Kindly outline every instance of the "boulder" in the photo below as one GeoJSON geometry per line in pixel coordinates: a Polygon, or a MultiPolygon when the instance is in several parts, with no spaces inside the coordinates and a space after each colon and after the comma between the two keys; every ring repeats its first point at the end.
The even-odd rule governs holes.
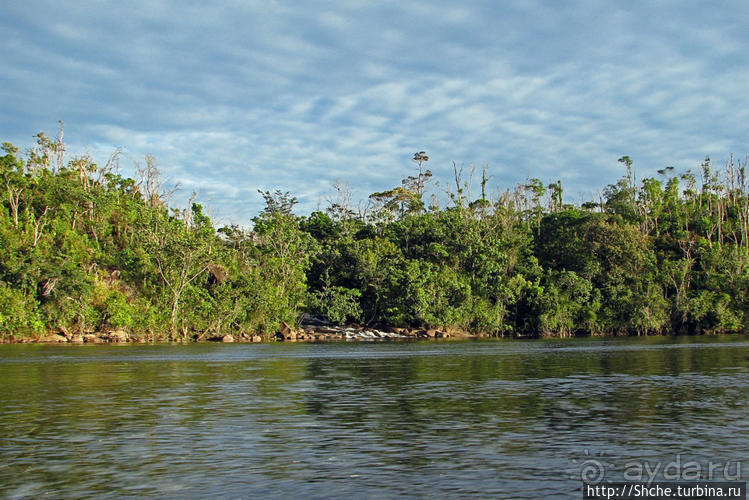
{"type": "Polygon", "coordinates": [[[255,335],[251,337],[251,341],[254,343],[259,343],[263,341],[262,336],[259,335],[255,335]]]}
{"type": "Polygon", "coordinates": [[[105,341],[104,340],[100,338],[100,337],[94,334],[84,334],[83,337],[84,342],[89,343],[102,343],[105,341]]]}
{"type": "Polygon", "coordinates": [[[468,338],[477,337],[477,334],[473,334],[465,330],[458,328],[450,328],[445,331],[446,337],[457,338],[468,338]]]}
{"type": "Polygon", "coordinates": [[[235,340],[233,336],[229,334],[227,334],[222,337],[221,338],[221,342],[228,343],[234,342],[234,340],[235,340]]]}
{"type": "Polygon", "coordinates": [[[116,330],[108,333],[108,337],[111,342],[127,342],[129,338],[129,334],[123,330],[116,330]]]}
{"type": "Polygon", "coordinates": [[[75,334],[70,337],[69,342],[76,343],[83,343],[84,341],[83,335],[79,334],[75,334]]]}
{"type": "Polygon", "coordinates": [[[296,333],[294,329],[289,325],[286,322],[282,322],[280,327],[279,332],[282,336],[284,340],[296,340],[296,333]]]}
{"type": "Polygon", "coordinates": [[[41,337],[40,336],[39,342],[50,343],[63,343],[68,341],[68,340],[65,336],[57,334],[51,334],[41,337]]]}
{"type": "Polygon", "coordinates": [[[329,321],[311,316],[305,313],[301,317],[301,323],[305,325],[322,326],[330,325],[331,323],[329,321]]]}

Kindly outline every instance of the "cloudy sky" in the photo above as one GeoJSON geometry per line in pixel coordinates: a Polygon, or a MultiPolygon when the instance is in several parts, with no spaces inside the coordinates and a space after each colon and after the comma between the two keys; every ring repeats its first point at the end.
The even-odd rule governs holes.
{"type": "Polygon", "coordinates": [[[39,130],[55,136],[58,120],[64,121],[69,153],[91,154],[101,163],[115,147],[124,147],[123,174],[131,175],[133,163],[151,153],[170,182],[181,184],[177,204],[195,190],[217,222],[246,224],[264,206],[257,189],[287,189],[299,198],[298,213],[306,213],[326,205],[336,181],[350,184],[355,202],[374,192],[399,185],[401,178],[414,173],[413,153],[423,150],[430,155],[429,167],[445,186],[450,180],[453,162],[466,167],[488,165],[493,188],[505,188],[532,177],[563,182],[568,202],[588,198],[623,174],[617,158],[630,154],[639,175],[653,175],[662,167],[695,168],[707,154],[718,165],[733,154],[743,159],[748,152],[747,133],[749,126],[749,2],[568,0],[396,1],[151,0],[139,2],[4,0],[0,6],[0,32],[3,48],[0,60],[0,139],[27,149],[39,130]]]}

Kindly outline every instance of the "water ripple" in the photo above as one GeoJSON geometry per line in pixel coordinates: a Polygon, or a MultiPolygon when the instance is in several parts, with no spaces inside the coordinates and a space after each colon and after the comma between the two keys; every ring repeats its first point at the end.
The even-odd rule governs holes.
{"type": "Polygon", "coordinates": [[[746,453],[749,391],[749,342],[734,338],[658,338],[519,342],[505,341],[390,344],[129,346],[125,347],[0,346],[0,457],[0,495],[17,498],[51,495],[57,497],[233,497],[390,498],[398,496],[579,497],[581,463],[598,459],[612,478],[620,478],[633,463],[671,462],[681,457],[701,461],[739,462],[746,453]]]}

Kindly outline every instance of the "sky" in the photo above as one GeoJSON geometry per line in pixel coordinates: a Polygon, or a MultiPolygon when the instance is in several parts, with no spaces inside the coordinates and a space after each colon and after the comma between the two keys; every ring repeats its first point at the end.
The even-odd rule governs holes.
{"type": "Polygon", "coordinates": [[[638,177],[653,176],[665,166],[695,170],[707,155],[719,167],[732,155],[743,160],[749,152],[747,133],[749,126],[749,2],[568,0],[398,1],[151,0],[142,2],[5,0],[0,5],[0,33],[3,48],[0,63],[0,139],[28,149],[40,130],[53,137],[63,120],[68,156],[89,154],[101,165],[116,148],[122,148],[121,171],[128,177],[147,154],[153,155],[168,184],[180,186],[172,203],[182,205],[194,191],[216,223],[248,225],[265,204],[257,189],[289,191],[300,200],[294,211],[302,215],[326,207],[335,196],[334,183],[349,184],[355,206],[373,193],[400,185],[401,179],[418,171],[412,154],[425,150],[440,193],[451,184],[454,164],[465,169],[488,167],[490,190],[504,190],[531,178],[562,182],[567,203],[590,200],[625,173],[616,159],[629,154],[638,177]]]}

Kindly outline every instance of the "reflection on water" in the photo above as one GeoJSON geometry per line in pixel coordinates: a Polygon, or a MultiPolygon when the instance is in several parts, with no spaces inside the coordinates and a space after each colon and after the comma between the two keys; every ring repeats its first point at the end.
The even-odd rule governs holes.
{"type": "Polygon", "coordinates": [[[621,478],[632,461],[653,463],[694,460],[703,463],[744,461],[749,443],[749,343],[743,337],[663,338],[355,344],[94,346],[0,345],[0,495],[12,497],[63,496],[152,496],[167,497],[348,496],[359,497],[428,496],[579,497],[581,465],[594,458],[605,468],[606,478],[621,478]]]}

